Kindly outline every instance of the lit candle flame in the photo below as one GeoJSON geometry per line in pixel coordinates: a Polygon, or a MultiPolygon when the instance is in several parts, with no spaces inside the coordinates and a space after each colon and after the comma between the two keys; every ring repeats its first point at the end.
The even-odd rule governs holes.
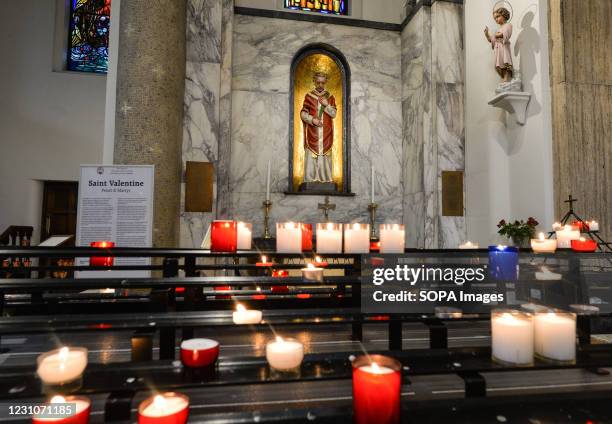
{"type": "Polygon", "coordinates": [[[225,222],[224,224],[225,228],[229,228],[230,227],[230,223],[229,222],[225,222]]]}
{"type": "Polygon", "coordinates": [[[241,304],[237,304],[236,309],[238,312],[242,312],[246,311],[246,308],[241,304]]]}
{"type": "Polygon", "coordinates": [[[572,231],[573,227],[570,225],[565,225],[564,228],[565,231],[572,231]]]}
{"type": "Polygon", "coordinates": [[[505,247],[507,246],[503,245],[499,244],[501,245],[497,245],[497,250],[504,250],[507,248],[505,247]]]}
{"type": "Polygon", "coordinates": [[[540,232],[538,237],[540,241],[544,241],[545,240],[545,236],[543,232],[540,232]]]}
{"type": "Polygon", "coordinates": [[[308,263],[307,266],[308,269],[314,269],[316,268],[314,264],[310,263],[308,263]]]}
{"type": "Polygon", "coordinates": [[[322,262],[321,258],[320,256],[316,256],[315,258],[315,262],[319,263],[322,262]]]}
{"type": "Polygon", "coordinates": [[[579,241],[580,239],[580,242],[585,242],[586,240],[584,237],[580,237],[579,241]]]}
{"type": "Polygon", "coordinates": [[[327,223],[327,230],[333,230],[333,224],[331,223],[327,223]]]}
{"type": "Polygon", "coordinates": [[[267,263],[267,256],[261,256],[261,262],[263,263],[267,263]]]}
{"type": "Polygon", "coordinates": [[[379,373],[381,372],[380,368],[377,363],[373,362],[372,362],[371,366],[374,373],[380,374],[379,373]]]}
{"type": "Polygon", "coordinates": [[[64,397],[59,395],[54,395],[50,401],[50,403],[54,404],[59,403],[65,403],[65,401],[66,401],[64,397]]]}
{"type": "Polygon", "coordinates": [[[69,348],[67,347],[62,347],[59,351],[58,356],[60,360],[60,361],[65,362],[68,358],[69,352],[69,348]]]}
{"type": "Polygon", "coordinates": [[[154,398],[153,403],[156,408],[160,410],[162,410],[164,409],[166,405],[166,401],[163,395],[156,395],[154,398]]]}
{"type": "Polygon", "coordinates": [[[360,226],[358,223],[354,223],[353,225],[353,229],[356,230],[357,230],[361,227],[360,226]]]}
{"type": "Polygon", "coordinates": [[[287,229],[294,229],[295,226],[293,222],[287,222],[289,223],[285,223],[287,224],[285,225],[287,229]]]}
{"type": "Polygon", "coordinates": [[[279,343],[284,343],[284,341],[281,336],[276,336],[276,342],[279,343]]]}
{"type": "MultiPolygon", "coordinates": [[[[261,292],[261,288],[260,287],[256,287],[256,291],[261,292]]],[[[241,306],[243,305],[238,305],[241,306]]]]}

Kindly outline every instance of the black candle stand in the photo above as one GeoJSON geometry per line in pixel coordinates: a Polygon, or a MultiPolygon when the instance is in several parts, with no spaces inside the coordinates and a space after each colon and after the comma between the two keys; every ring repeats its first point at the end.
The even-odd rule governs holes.
{"type": "MultiPolygon", "coordinates": [[[[584,231],[583,229],[588,227],[587,221],[585,221],[574,212],[573,208],[573,204],[579,200],[573,198],[570,193],[568,200],[564,201],[564,202],[569,204],[569,208],[568,212],[564,215],[560,222],[561,225],[566,225],[568,221],[572,218],[581,224],[581,228],[580,230],[582,234],[587,234],[592,240],[596,242],[599,250],[602,251],[608,250],[612,252],[612,243],[604,240],[599,234],[599,231],[594,231],[590,230],[584,231]]],[[[549,240],[554,234],[555,236],[555,231],[551,231],[547,233],[549,240]]]]}

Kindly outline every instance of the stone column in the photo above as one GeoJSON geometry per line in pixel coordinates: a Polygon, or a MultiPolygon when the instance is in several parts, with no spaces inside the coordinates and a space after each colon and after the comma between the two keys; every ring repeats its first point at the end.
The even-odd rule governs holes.
{"type": "Polygon", "coordinates": [[[119,51],[117,75],[116,119],[114,158],[115,164],[140,164],[155,165],[155,189],[153,242],[155,247],[175,247],[178,242],[183,102],[185,78],[186,0],[131,0],[121,2],[119,30],[119,51]]]}

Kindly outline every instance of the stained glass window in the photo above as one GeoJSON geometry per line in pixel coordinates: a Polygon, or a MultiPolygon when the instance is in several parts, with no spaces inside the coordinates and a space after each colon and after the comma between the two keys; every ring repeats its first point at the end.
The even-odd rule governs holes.
{"type": "Polygon", "coordinates": [[[69,42],[67,64],[68,70],[87,72],[106,73],[108,68],[108,54],[111,0],[70,0],[69,42]]]}
{"type": "Polygon", "coordinates": [[[329,14],[344,15],[348,15],[348,0],[317,0],[313,1],[301,0],[285,0],[285,8],[299,10],[319,12],[329,14]]]}

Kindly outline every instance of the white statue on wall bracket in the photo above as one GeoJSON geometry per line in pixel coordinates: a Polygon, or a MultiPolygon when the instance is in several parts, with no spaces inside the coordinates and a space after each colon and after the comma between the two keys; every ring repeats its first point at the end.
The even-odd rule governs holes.
{"type": "Polygon", "coordinates": [[[512,56],[511,41],[512,32],[513,28],[511,22],[513,15],[513,9],[510,3],[505,0],[501,0],[496,3],[493,8],[493,17],[499,28],[493,35],[487,26],[484,30],[485,38],[490,44],[494,52],[495,60],[495,69],[502,80],[497,86],[495,90],[496,96],[488,103],[493,106],[501,108],[510,113],[515,115],[517,121],[520,125],[524,125],[526,121],[526,110],[532,94],[522,91],[522,82],[519,70],[514,68],[512,56]]]}
{"type": "Polygon", "coordinates": [[[493,17],[496,23],[500,26],[498,30],[492,34],[489,28],[485,27],[484,32],[486,40],[490,43],[495,56],[495,70],[503,80],[497,86],[495,92],[500,93],[508,91],[522,91],[522,84],[519,72],[514,69],[512,56],[511,39],[513,28],[511,23],[512,15],[512,7],[509,2],[503,0],[495,4],[493,11],[493,17]]]}

